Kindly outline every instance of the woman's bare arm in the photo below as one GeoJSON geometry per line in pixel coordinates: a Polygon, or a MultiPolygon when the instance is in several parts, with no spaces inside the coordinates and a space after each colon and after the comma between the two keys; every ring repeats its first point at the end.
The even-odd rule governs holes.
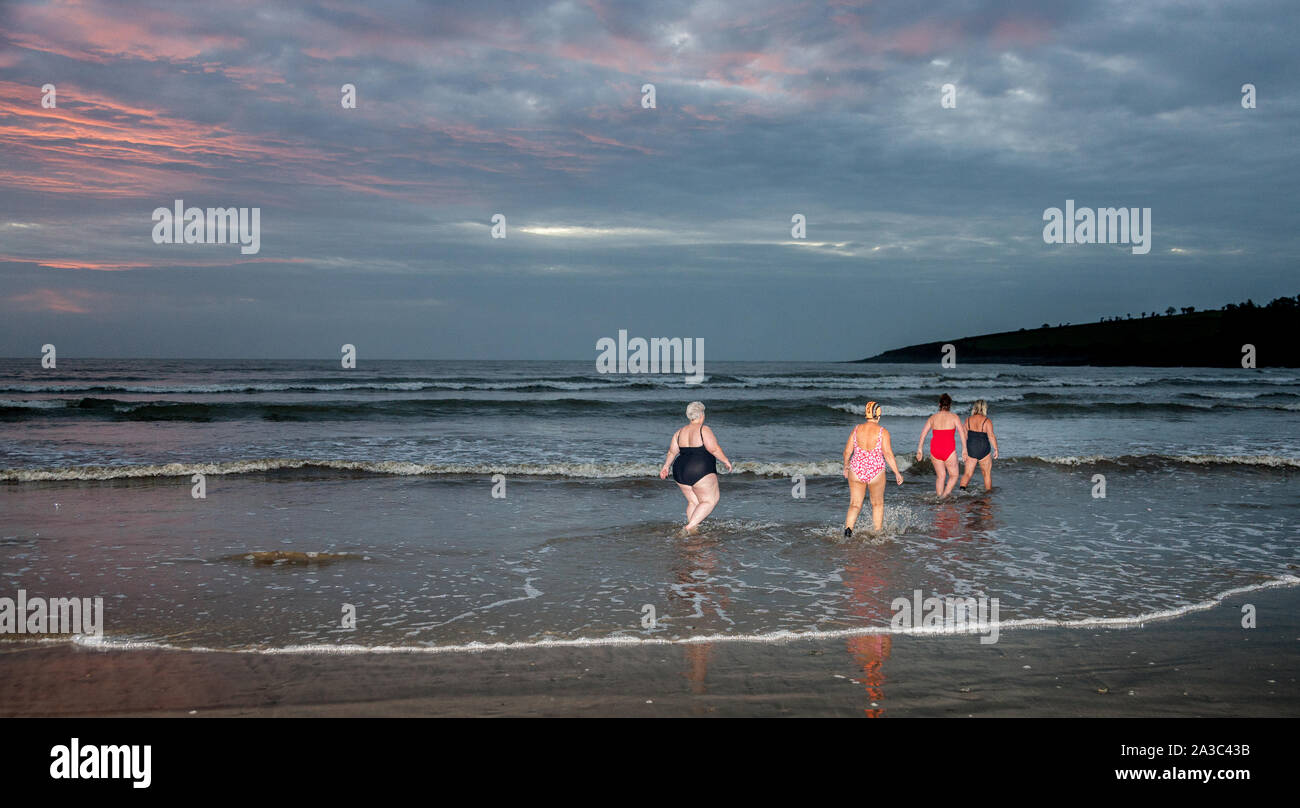
{"type": "Polygon", "coordinates": [[[902,476],[898,468],[893,451],[889,432],[882,427],[882,452],[885,461],[894,473],[897,485],[901,485],[903,481],[902,476]]]}
{"type": "Polygon", "coordinates": [[[987,431],[989,440],[992,450],[992,456],[996,459],[999,453],[996,437],[994,433],[992,421],[986,415],[985,427],[985,431],[987,431]]]}
{"type": "Polygon", "coordinates": [[[733,467],[713,434],[712,429],[707,427],[701,427],[701,437],[704,447],[716,458],[725,464],[729,473],[733,467]],[[712,442],[712,447],[709,446],[710,442],[712,442]]]}
{"type": "Polygon", "coordinates": [[[857,426],[855,426],[846,440],[843,452],[843,476],[848,480],[849,470],[849,460],[852,453],[855,435],[857,426]]]}
{"type": "Polygon", "coordinates": [[[922,459],[923,455],[923,447],[926,436],[930,432],[934,418],[933,414],[925,423],[923,430],[918,441],[916,456],[918,461],[922,459]]]}
{"type": "Polygon", "coordinates": [[[681,430],[677,430],[673,435],[670,441],[670,446],[666,456],[666,460],[660,471],[659,475],[660,479],[666,479],[674,459],[680,452],[678,442],[678,435],[681,430]]]}

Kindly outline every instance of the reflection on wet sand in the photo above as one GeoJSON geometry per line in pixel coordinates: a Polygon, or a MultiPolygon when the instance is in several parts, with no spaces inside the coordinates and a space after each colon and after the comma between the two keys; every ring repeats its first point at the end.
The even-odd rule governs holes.
{"type": "MultiPolygon", "coordinates": [[[[860,547],[849,560],[844,573],[844,582],[851,595],[852,611],[857,625],[889,626],[892,615],[890,604],[897,594],[894,590],[896,586],[890,582],[891,563],[889,559],[889,544],[860,547]]],[[[846,639],[847,649],[855,664],[862,672],[859,682],[865,686],[867,702],[863,709],[866,717],[877,718],[884,716],[885,681],[884,664],[891,652],[892,638],[888,633],[853,637],[846,639]]]]}
{"type": "Polygon", "coordinates": [[[985,494],[971,498],[966,504],[967,530],[971,533],[987,534],[996,529],[994,503],[991,495],[985,494]]]}
{"type": "MultiPolygon", "coordinates": [[[[848,561],[843,580],[850,593],[856,625],[890,626],[893,615],[891,605],[895,597],[906,596],[916,587],[898,581],[892,570],[894,562],[892,544],[861,546],[848,561]]],[[[996,527],[995,511],[991,497],[986,495],[968,499],[950,500],[938,503],[934,513],[934,536],[940,542],[984,542],[996,527]]],[[[868,702],[863,710],[866,717],[882,717],[885,712],[885,664],[892,650],[892,636],[887,633],[854,637],[846,639],[847,650],[862,674],[858,681],[864,686],[868,702]]]]}
{"type": "Polygon", "coordinates": [[[955,499],[939,503],[936,507],[934,518],[934,536],[938,542],[961,543],[956,545],[947,545],[947,553],[952,559],[962,562],[972,561],[984,554],[980,548],[989,544],[997,527],[996,512],[992,498],[987,495],[955,499]]]}
{"type": "MultiPolygon", "coordinates": [[[[711,585],[709,581],[717,564],[716,541],[697,534],[686,538],[679,546],[680,555],[675,561],[674,577],[678,584],[669,594],[670,606],[679,603],[688,606],[690,611],[678,616],[675,609],[669,611],[677,621],[694,616],[700,634],[708,632],[705,608],[712,604],[713,615],[720,617],[729,609],[730,603],[725,586],[711,585]]],[[[714,651],[712,643],[682,645],[687,668],[685,675],[693,695],[702,695],[708,692],[706,681],[710,661],[714,651]]]]}
{"type": "Polygon", "coordinates": [[[937,540],[945,542],[957,540],[964,540],[968,538],[962,529],[961,518],[961,511],[955,502],[951,500],[941,501],[935,508],[934,525],[934,536],[937,540]]]}

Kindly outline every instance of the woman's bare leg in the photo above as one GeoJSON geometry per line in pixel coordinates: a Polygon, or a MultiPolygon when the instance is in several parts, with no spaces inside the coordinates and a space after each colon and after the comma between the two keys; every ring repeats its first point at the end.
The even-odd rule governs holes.
{"type": "Polygon", "coordinates": [[[687,523],[690,522],[693,512],[699,504],[699,500],[690,486],[685,485],[678,483],[679,487],[687,501],[686,516],[687,523]]]}
{"type": "Polygon", "coordinates": [[[990,455],[979,461],[979,467],[983,477],[984,487],[986,491],[992,489],[991,478],[991,474],[992,456],[990,455]]]}
{"type": "Polygon", "coordinates": [[[851,470],[848,479],[851,501],[845,519],[845,527],[851,529],[855,527],[867,490],[867,484],[859,481],[851,470]]]}
{"type": "Polygon", "coordinates": [[[697,481],[691,488],[699,501],[693,511],[685,529],[692,532],[712,511],[718,502],[720,495],[717,474],[709,474],[697,481]]]}
{"type": "Polygon", "coordinates": [[[935,471],[936,478],[935,487],[936,496],[942,496],[944,485],[946,481],[946,466],[945,461],[941,461],[931,455],[932,464],[935,471]]]}
{"type": "Polygon", "coordinates": [[[949,495],[955,486],[959,476],[959,467],[955,452],[944,462],[947,473],[946,482],[941,496],[945,497],[949,495]]]}
{"type": "Polygon", "coordinates": [[[886,474],[882,471],[874,480],[866,485],[869,490],[872,513],[873,531],[878,532],[882,530],[884,516],[883,493],[886,486],[886,474]]]}
{"type": "Polygon", "coordinates": [[[965,459],[965,468],[962,474],[959,485],[963,488],[966,487],[973,476],[977,463],[982,466],[982,461],[977,461],[968,456],[965,459]]]}

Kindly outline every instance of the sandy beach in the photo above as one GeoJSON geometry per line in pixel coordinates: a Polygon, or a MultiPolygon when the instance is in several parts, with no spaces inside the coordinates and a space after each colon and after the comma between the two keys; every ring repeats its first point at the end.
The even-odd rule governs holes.
{"type": "Polygon", "coordinates": [[[564,648],[449,654],[272,654],[154,650],[104,651],[62,644],[6,643],[0,656],[0,714],[7,716],[315,717],[334,716],[633,716],[638,717],[737,716],[905,716],[1292,717],[1300,715],[1300,588],[1277,588],[1232,598],[1209,610],[1132,629],[1030,629],[1004,632],[996,644],[980,645],[976,636],[873,638],[684,646],[564,648]],[[1258,628],[1241,628],[1241,606],[1248,601],[1257,608],[1258,628]]]}

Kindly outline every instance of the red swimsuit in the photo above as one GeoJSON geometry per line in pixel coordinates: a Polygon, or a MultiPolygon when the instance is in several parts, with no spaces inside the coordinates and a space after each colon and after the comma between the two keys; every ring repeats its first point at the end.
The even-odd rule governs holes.
{"type": "Polygon", "coordinates": [[[945,461],[955,452],[955,428],[943,430],[937,429],[933,430],[930,449],[932,458],[941,461],[945,461]]]}

